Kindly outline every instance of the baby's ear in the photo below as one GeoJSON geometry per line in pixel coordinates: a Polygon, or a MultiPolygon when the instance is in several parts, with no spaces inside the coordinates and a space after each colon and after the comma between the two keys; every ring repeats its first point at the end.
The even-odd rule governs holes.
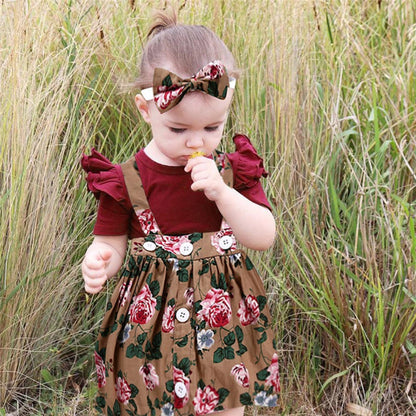
{"type": "Polygon", "coordinates": [[[145,122],[150,123],[150,118],[149,107],[148,103],[141,94],[137,94],[135,97],[136,108],[137,107],[145,122]]]}

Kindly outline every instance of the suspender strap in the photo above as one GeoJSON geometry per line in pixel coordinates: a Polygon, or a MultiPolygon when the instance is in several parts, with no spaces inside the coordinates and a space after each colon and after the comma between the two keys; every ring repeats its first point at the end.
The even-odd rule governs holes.
{"type": "Polygon", "coordinates": [[[145,194],[139,172],[136,161],[134,156],[124,163],[120,165],[121,167],[129,197],[134,210],[136,211],[140,209],[148,209],[149,205],[145,194]]]}

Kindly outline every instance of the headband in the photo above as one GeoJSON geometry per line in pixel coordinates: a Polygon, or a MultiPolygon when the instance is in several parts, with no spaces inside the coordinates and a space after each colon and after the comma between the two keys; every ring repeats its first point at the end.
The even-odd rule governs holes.
{"type": "Polygon", "coordinates": [[[153,87],[147,88],[140,92],[147,101],[153,99],[160,113],[164,113],[179,103],[187,92],[196,91],[201,91],[222,100],[226,98],[228,88],[234,89],[236,81],[234,78],[229,78],[224,65],[219,61],[214,61],[209,63],[194,75],[191,78],[183,79],[168,70],[161,68],[154,68],[153,87]]]}

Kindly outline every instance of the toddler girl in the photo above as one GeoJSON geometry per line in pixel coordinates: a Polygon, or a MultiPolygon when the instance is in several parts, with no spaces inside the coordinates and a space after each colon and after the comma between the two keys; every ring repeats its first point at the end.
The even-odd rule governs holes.
{"type": "Polygon", "coordinates": [[[116,275],[123,263],[129,238],[130,253],[107,309],[99,334],[95,352],[99,392],[96,402],[97,412],[108,415],[202,415],[220,412],[224,416],[242,416],[246,405],[277,406],[280,388],[277,357],[270,323],[271,319],[262,282],[249,258],[237,246],[237,241],[250,249],[265,250],[273,244],[275,223],[259,179],[266,174],[261,159],[245,135],[235,135],[236,153],[225,154],[217,150],[228,115],[237,73],[233,56],[221,40],[205,27],[177,25],[174,18],[159,16],[151,30],[143,54],[138,85],[142,92],[135,97],[137,107],[144,120],[151,125],[152,137],[148,145],[125,163],[116,166],[94,150],[82,159],[89,188],[100,201],[94,232],[95,237],[84,258],[82,268],[86,291],[93,294],[99,292],[110,277],[116,275]]]}

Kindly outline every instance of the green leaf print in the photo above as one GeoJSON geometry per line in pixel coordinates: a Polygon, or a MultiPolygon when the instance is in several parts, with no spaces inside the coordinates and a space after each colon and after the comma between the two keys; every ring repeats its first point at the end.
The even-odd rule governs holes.
{"type": "Polygon", "coordinates": [[[246,257],[245,261],[246,267],[248,271],[252,270],[254,267],[254,265],[248,257],[246,257]]]}
{"type": "Polygon", "coordinates": [[[238,346],[239,344],[239,350],[236,351],[237,355],[241,356],[242,355],[246,352],[247,352],[247,348],[243,343],[244,338],[244,334],[241,328],[242,327],[236,326],[235,328],[235,332],[237,336],[238,346]]]}
{"type": "Polygon", "coordinates": [[[189,279],[189,274],[187,269],[179,269],[177,272],[178,278],[180,282],[187,282],[189,279]]]}
{"type": "Polygon", "coordinates": [[[206,274],[209,272],[209,264],[207,260],[203,260],[203,262],[201,270],[200,269],[198,273],[201,277],[201,275],[206,274]]]}
{"type": "Polygon", "coordinates": [[[122,277],[126,277],[130,276],[131,272],[131,271],[126,268],[124,268],[121,273],[120,276],[122,277]]]}
{"type": "Polygon", "coordinates": [[[252,404],[252,402],[251,397],[249,393],[244,393],[240,395],[240,403],[245,406],[248,406],[252,404]]]}
{"type": "Polygon", "coordinates": [[[203,234],[201,233],[193,233],[189,235],[189,240],[192,242],[190,243],[194,243],[202,239],[203,238],[203,234]]]}
{"type": "Polygon", "coordinates": [[[166,390],[170,393],[172,393],[174,389],[174,381],[172,380],[170,380],[166,382],[166,390]]]}
{"type": "Polygon", "coordinates": [[[241,344],[239,350],[236,351],[236,353],[240,356],[244,354],[246,351],[247,353],[247,347],[245,345],[241,344]]]}
{"type": "Polygon", "coordinates": [[[202,379],[201,378],[198,382],[197,387],[201,389],[202,391],[206,386],[202,379]]]}
{"type": "Polygon", "coordinates": [[[153,360],[157,360],[162,358],[162,354],[160,350],[160,346],[155,346],[155,344],[150,342],[151,341],[147,341],[145,348],[147,361],[148,359],[149,361],[153,360]]]}
{"type": "Polygon", "coordinates": [[[258,298],[257,299],[259,306],[259,310],[262,311],[266,305],[267,301],[266,297],[261,295],[260,295],[256,297],[258,298]]]}
{"type": "Polygon", "coordinates": [[[159,247],[158,246],[155,252],[156,256],[160,259],[164,260],[171,257],[176,257],[174,254],[164,250],[163,248],[159,247]]]}
{"type": "Polygon", "coordinates": [[[152,402],[149,397],[147,397],[147,401],[148,405],[151,410],[154,410],[152,402]]]}
{"type": "Polygon", "coordinates": [[[178,261],[178,267],[183,269],[184,268],[188,268],[188,266],[189,266],[191,262],[189,260],[185,260],[181,259],[179,260],[178,261]]]}
{"type": "Polygon", "coordinates": [[[190,359],[186,357],[181,360],[177,367],[182,370],[185,374],[186,375],[188,375],[190,370],[191,363],[190,359]]]}
{"type": "Polygon", "coordinates": [[[267,327],[269,322],[268,319],[266,315],[262,313],[260,316],[260,319],[264,322],[264,326],[267,327]]]}
{"type": "Polygon", "coordinates": [[[257,343],[260,344],[264,343],[267,339],[267,333],[265,332],[263,332],[261,338],[257,340],[257,343]]]}
{"type": "Polygon", "coordinates": [[[111,332],[109,333],[113,333],[117,330],[118,326],[118,323],[116,322],[115,321],[111,328],[111,332]]]}
{"type": "Polygon", "coordinates": [[[113,410],[108,406],[107,409],[107,415],[110,416],[114,416],[113,410]]]}
{"type": "Polygon", "coordinates": [[[136,262],[133,256],[130,256],[128,263],[128,268],[127,268],[129,271],[134,269],[136,265],[136,262]]]}
{"type": "Polygon", "coordinates": [[[136,397],[139,392],[138,388],[134,384],[130,384],[131,394],[130,398],[132,399],[136,397]]]}
{"type": "Polygon", "coordinates": [[[145,354],[142,348],[142,346],[138,346],[133,344],[131,344],[127,347],[126,354],[126,358],[135,358],[133,357],[144,358],[145,356],[145,354]]]}
{"type": "Polygon", "coordinates": [[[167,303],[168,306],[175,306],[175,298],[171,298],[167,303]]]}
{"type": "Polygon", "coordinates": [[[219,397],[219,404],[223,403],[225,399],[226,399],[229,394],[229,390],[228,390],[224,388],[220,388],[218,391],[219,397]]]}
{"type": "Polygon", "coordinates": [[[120,405],[118,401],[116,401],[113,408],[114,414],[114,416],[121,416],[121,410],[120,405]]]}
{"type": "Polygon", "coordinates": [[[98,414],[103,414],[104,410],[96,406],[94,407],[98,414]]]}
{"type": "Polygon", "coordinates": [[[152,344],[155,349],[160,349],[160,348],[162,341],[162,334],[160,330],[158,333],[156,333],[153,339],[152,344]]]}
{"type": "Polygon", "coordinates": [[[148,284],[149,288],[152,281],[152,273],[149,273],[149,274],[146,280],[147,286],[148,284]]]}
{"type": "Polygon", "coordinates": [[[155,309],[158,311],[160,311],[162,307],[162,296],[157,296],[156,299],[156,304],[155,309]]]}
{"type": "Polygon", "coordinates": [[[257,373],[257,378],[261,381],[265,381],[269,375],[269,371],[266,369],[265,369],[261,370],[261,371],[257,373]]]}
{"type": "Polygon", "coordinates": [[[100,335],[104,338],[108,336],[109,334],[109,328],[108,327],[104,328],[105,329],[99,331],[100,335]]]}
{"type": "Polygon", "coordinates": [[[224,339],[224,343],[229,346],[233,345],[235,342],[236,338],[234,333],[232,332],[230,332],[224,339]]]}
{"type": "MultiPolygon", "coordinates": [[[[145,263],[143,260],[142,268],[142,272],[144,272],[144,273],[148,271],[150,266],[150,263],[148,259],[147,260],[145,263]]],[[[150,272],[149,277],[153,276],[152,275],[150,272]]]]}
{"type": "Polygon", "coordinates": [[[211,80],[209,80],[208,83],[208,94],[214,96],[214,97],[218,97],[219,95],[218,86],[216,82],[211,80]]]}
{"type": "Polygon", "coordinates": [[[220,273],[218,285],[219,288],[224,290],[225,292],[228,289],[227,284],[224,273],[220,273]]]}
{"type": "Polygon", "coordinates": [[[219,347],[214,353],[213,360],[214,363],[219,363],[223,361],[225,357],[225,356],[223,348],[219,347]]]}
{"type": "Polygon", "coordinates": [[[228,346],[224,348],[224,350],[225,358],[231,360],[235,358],[235,354],[233,348],[229,346],[228,346]]]}
{"type": "Polygon", "coordinates": [[[211,277],[211,287],[217,289],[219,288],[217,283],[217,279],[215,273],[213,273],[211,277]]]}
{"type": "Polygon", "coordinates": [[[242,327],[236,326],[235,328],[235,332],[237,336],[238,343],[241,344],[243,342],[244,336],[243,332],[241,328],[242,327]]]}
{"type": "Polygon", "coordinates": [[[143,344],[147,338],[147,334],[145,333],[140,334],[137,338],[137,341],[138,345],[143,345],[143,344]]]}
{"type": "Polygon", "coordinates": [[[179,347],[185,347],[188,343],[188,335],[185,335],[181,340],[177,341],[176,340],[176,345],[179,347]]]}
{"type": "Polygon", "coordinates": [[[158,295],[158,294],[160,290],[160,286],[159,282],[155,280],[156,281],[152,281],[149,285],[149,288],[154,298],[155,297],[158,295]]]}
{"type": "Polygon", "coordinates": [[[224,359],[228,359],[231,360],[235,358],[235,354],[233,349],[229,346],[228,346],[224,348],[220,347],[214,352],[213,361],[215,363],[219,363],[223,361],[224,359]]]}
{"type": "Polygon", "coordinates": [[[199,312],[200,309],[202,309],[201,303],[203,302],[200,300],[194,303],[194,309],[196,313],[199,312]]]}
{"type": "Polygon", "coordinates": [[[99,395],[96,399],[97,406],[101,409],[104,409],[105,407],[105,403],[106,405],[104,397],[100,396],[99,395]]]}
{"type": "Polygon", "coordinates": [[[172,86],[172,80],[170,75],[169,74],[164,78],[163,78],[162,82],[162,86],[166,86],[168,87],[172,86]]]}

